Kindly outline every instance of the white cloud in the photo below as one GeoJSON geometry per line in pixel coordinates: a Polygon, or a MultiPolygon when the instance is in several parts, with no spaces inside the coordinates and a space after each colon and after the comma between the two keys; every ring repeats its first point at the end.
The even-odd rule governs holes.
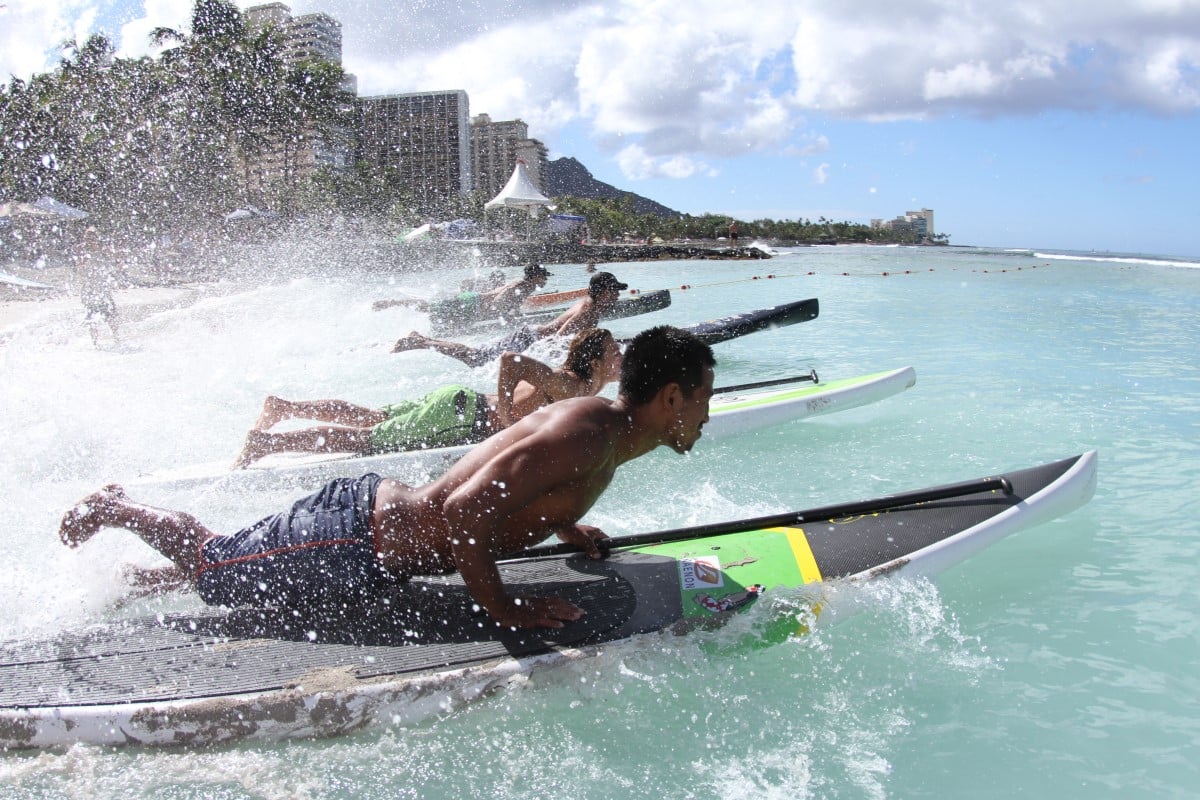
{"type": "Polygon", "coordinates": [[[655,178],[671,178],[680,179],[695,176],[713,177],[718,173],[705,163],[686,156],[677,156],[657,158],[649,154],[640,145],[632,144],[621,149],[615,157],[623,175],[633,180],[639,180],[655,178]]]}
{"type": "Polygon", "coordinates": [[[830,165],[827,163],[823,163],[813,170],[813,179],[816,184],[820,185],[824,185],[828,180],[830,165]]]}
{"type": "Polygon", "coordinates": [[[143,11],[140,15],[123,23],[120,28],[118,47],[118,55],[122,57],[138,57],[149,54],[154,54],[156,49],[150,43],[150,37],[154,28],[163,27],[181,31],[188,30],[194,4],[188,0],[145,0],[143,11]]]}
{"type": "Polygon", "coordinates": [[[81,15],[81,10],[73,5],[58,3],[17,2],[6,0],[4,8],[0,9],[0,74],[6,83],[10,75],[27,81],[33,73],[44,71],[48,66],[57,62],[60,55],[59,45],[74,36],[73,20],[81,15]]]}
{"type": "Polygon", "coordinates": [[[820,134],[805,133],[798,136],[795,142],[784,149],[785,156],[803,157],[820,154],[826,152],[830,149],[830,142],[827,136],[820,134]]]}
{"type": "MultiPolygon", "coordinates": [[[[1121,107],[1158,113],[1186,113],[1200,108],[1200,0],[1043,0],[1030,4],[965,4],[956,0],[924,0],[902,5],[876,0],[840,4],[808,0],[761,0],[751,6],[730,5],[726,0],[695,0],[687,4],[643,0],[422,0],[401,4],[361,0],[293,0],[293,14],[324,11],[343,23],[345,66],[357,75],[362,94],[464,88],[474,111],[527,121],[533,135],[551,145],[563,126],[589,130],[598,147],[614,156],[629,177],[712,174],[711,161],[757,151],[791,159],[828,151],[830,141],[805,128],[807,118],[820,114],[876,121],[925,118],[947,113],[990,116],[1065,108],[1121,107]]],[[[0,15],[0,69],[24,77],[53,65],[60,41],[111,21],[120,54],[146,53],[149,30],[158,25],[185,29],[192,5],[188,0],[104,0],[108,5],[72,0],[10,0],[0,15]]]]}

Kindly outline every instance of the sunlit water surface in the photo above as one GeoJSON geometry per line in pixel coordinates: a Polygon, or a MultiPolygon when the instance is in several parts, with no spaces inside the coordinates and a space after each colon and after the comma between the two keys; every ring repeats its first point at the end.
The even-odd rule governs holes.
{"type": "MultiPolygon", "coordinates": [[[[637,288],[673,288],[671,308],[611,325],[622,336],[656,323],[687,323],[807,297],[821,299],[818,320],[718,345],[718,384],[816,371],[830,379],[912,364],[919,378],[914,389],[875,405],[698,448],[685,458],[663,450],[626,466],[586,520],[616,535],[777,512],[971,478],[1099,448],[1102,472],[1095,500],[1070,516],[1011,537],[931,583],[894,581],[848,588],[859,614],[769,649],[712,656],[772,616],[797,614],[799,597],[771,596],[723,631],[685,638],[645,637],[415,725],[378,727],[336,740],[242,744],[198,751],[95,748],[0,755],[0,795],[36,798],[719,798],[1182,798],[1200,795],[1200,539],[1195,511],[1200,498],[1200,268],[1156,258],[1116,259],[962,249],[819,247],[786,251],[770,261],[619,264],[612,270],[637,288]]],[[[75,313],[30,321],[0,345],[4,497],[0,639],[28,639],[120,617],[199,608],[188,594],[121,604],[123,563],[155,564],[154,553],[125,532],[104,532],[76,553],[57,543],[56,522],[74,500],[102,484],[161,469],[233,457],[268,392],[294,398],[335,397],[373,405],[417,396],[449,381],[494,388],[494,366],[473,370],[433,352],[389,354],[390,342],[429,321],[414,310],[371,311],[371,301],[405,291],[426,296],[451,290],[477,267],[408,274],[289,274],[287,257],[265,253],[262,266],[280,277],[255,286],[225,283],[209,299],[130,322],[124,349],[96,351],[75,313]]],[[[155,491],[137,498],[191,511],[214,529],[231,531],[282,505],[295,491],[246,495],[155,491]]],[[[582,265],[557,265],[550,289],[584,285],[582,265]]],[[[533,353],[557,360],[562,347],[539,342],[533,353]]]]}

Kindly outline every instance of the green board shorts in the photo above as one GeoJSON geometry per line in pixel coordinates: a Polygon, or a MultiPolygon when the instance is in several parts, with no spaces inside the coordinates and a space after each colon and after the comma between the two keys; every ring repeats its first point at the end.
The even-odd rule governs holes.
{"type": "Polygon", "coordinates": [[[372,427],[370,433],[371,453],[378,453],[451,446],[480,442],[491,434],[486,396],[465,387],[452,385],[431,392],[421,399],[385,406],[382,410],[389,416],[386,420],[372,427]]]}
{"type": "Polygon", "coordinates": [[[445,322],[462,321],[474,319],[479,315],[480,301],[480,294],[473,292],[463,292],[452,298],[433,302],[429,306],[429,312],[431,320],[445,322]]]}

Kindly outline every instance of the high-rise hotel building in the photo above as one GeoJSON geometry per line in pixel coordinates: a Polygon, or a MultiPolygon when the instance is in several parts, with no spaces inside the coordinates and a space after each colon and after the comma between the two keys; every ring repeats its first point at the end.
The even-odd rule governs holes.
{"type": "Polygon", "coordinates": [[[372,170],[393,170],[416,201],[427,208],[436,208],[456,195],[469,193],[472,189],[470,121],[467,93],[462,90],[449,90],[357,98],[358,142],[356,158],[372,170]]]}
{"type": "MultiPolygon", "coordinates": [[[[477,189],[487,200],[501,192],[519,159],[524,162],[530,178],[543,190],[548,151],[544,144],[528,136],[528,126],[522,120],[494,121],[484,113],[471,120],[468,96],[462,89],[354,98],[354,122],[350,130],[306,134],[301,141],[264,149],[247,167],[252,185],[245,188],[253,194],[268,188],[273,183],[306,177],[322,166],[342,170],[358,161],[371,171],[391,171],[412,199],[428,210],[450,205],[451,199],[477,189]]],[[[272,26],[282,35],[284,63],[293,65],[307,59],[321,58],[340,65],[342,61],[342,25],[324,12],[292,17],[290,7],[279,1],[245,9],[247,26],[256,31],[272,26]]],[[[351,96],[357,95],[355,77],[348,75],[344,87],[351,96]]]]}
{"type": "MultiPolygon", "coordinates": [[[[314,13],[293,17],[289,6],[279,2],[249,7],[244,13],[246,24],[252,31],[274,26],[281,35],[283,46],[282,59],[289,68],[305,60],[322,59],[341,66],[342,60],[342,35],[340,22],[325,13],[314,13]]],[[[353,151],[353,132],[345,129],[335,129],[320,133],[314,130],[307,131],[300,141],[268,147],[254,159],[250,172],[259,179],[261,188],[276,180],[305,178],[322,166],[341,171],[350,165],[353,151]]],[[[356,90],[356,78],[348,74],[341,88],[353,95],[356,90]]]]}
{"type": "Polygon", "coordinates": [[[529,137],[527,124],[521,120],[493,121],[488,114],[479,114],[471,120],[472,170],[476,189],[489,199],[501,191],[510,177],[518,160],[524,161],[528,175],[540,191],[544,191],[543,177],[545,173],[548,151],[544,144],[529,137]]]}
{"type": "Polygon", "coordinates": [[[283,36],[284,51],[283,58],[285,63],[291,65],[310,58],[321,58],[340,65],[342,61],[342,46],[341,23],[324,13],[316,13],[293,17],[289,6],[279,2],[249,7],[243,14],[248,27],[259,30],[273,24],[283,36]]]}

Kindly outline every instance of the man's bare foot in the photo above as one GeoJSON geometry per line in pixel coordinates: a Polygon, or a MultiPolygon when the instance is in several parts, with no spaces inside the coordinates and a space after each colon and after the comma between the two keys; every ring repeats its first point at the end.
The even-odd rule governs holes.
{"type": "Polygon", "coordinates": [[[281,421],[290,417],[285,401],[275,396],[268,396],[265,400],[259,417],[254,425],[252,430],[267,431],[281,421]]]}
{"type": "Polygon", "coordinates": [[[230,469],[244,469],[250,464],[267,454],[264,448],[265,443],[271,435],[256,428],[249,431],[242,450],[230,469]]]}
{"type": "Polygon", "coordinates": [[[124,490],[119,485],[110,484],[82,499],[63,516],[59,531],[60,539],[66,545],[73,548],[79,546],[88,540],[103,527],[114,506],[125,499],[124,490]]]}
{"type": "Polygon", "coordinates": [[[398,340],[392,349],[393,353],[403,352],[415,349],[420,349],[428,347],[429,339],[423,335],[416,331],[412,331],[406,336],[398,340]]]}

